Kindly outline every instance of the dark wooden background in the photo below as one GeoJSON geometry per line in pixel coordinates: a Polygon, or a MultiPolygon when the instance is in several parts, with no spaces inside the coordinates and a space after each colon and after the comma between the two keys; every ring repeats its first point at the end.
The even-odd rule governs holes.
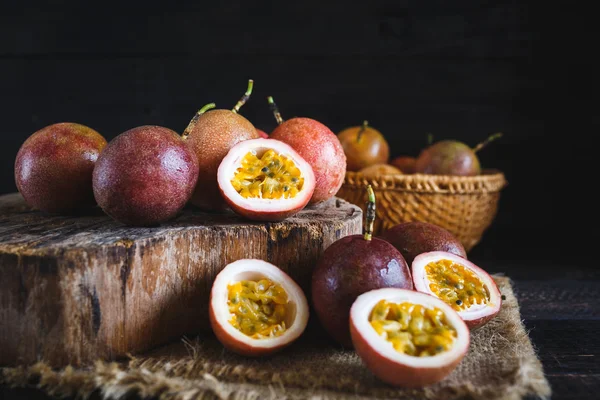
{"type": "MultiPolygon", "coordinates": [[[[491,271],[505,271],[525,281],[523,295],[556,289],[554,301],[572,301],[576,320],[568,325],[583,332],[598,331],[598,315],[584,311],[598,304],[563,294],[572,291],[582,296],[598,294],[597,276],[590,252],[596,240],[593,215],[597,200],[593,193],[594,139],[598,126],[597,105],[593,58],[597,52],[592,14],[581,7],[516,0],[471,2],[377,0],[365,2],[334,1],[262,2],[161,2],[129,2],[116,8],[103,3],[60,1],[36,4],[4,0],[0,8],[0,194],[14,191],[13,162],[19,147],[29,134],[53,122],[72,121],[89,125],[109,139],[136,125],[159,124],[181,132],[198,107],[213,101],[222,108],[231,108],[246,88],[247,78],[255,79],[255,92],[241,113],[267,132],[275,126],[265,98],[273,94],[284,117],[307,116],[320,120],[335,132],[366,119],[386,136],[395,155],[415,155],[426,144],[428,132],[436,139],[453,138],[473,145],[499,130],[505,137],[479,153],[484,166],[502,169],[510,184],[502,193],[498,217],[470,257],[491,271]]],[[[562,361],[548,352],[544,363],[559,374],[586,373],[585,387],[598,387],[600,372],[593,357],[562,361]],[[562,368],[575,361],[575,371],[562,368]]],[[[532,334],[543,349],[554,346],[558,334],[565,348],[582,342],[563,340],[564,323],[544,312],[532,334]]],[[[598,355],[598,346],[590,341],[571,351],[598,355]]],[[[562,394],[574,393],[564,380],[556,379],[562,394]]],[[[544,300],[533,300],[539,308],[543,309],[544,300]]]]}

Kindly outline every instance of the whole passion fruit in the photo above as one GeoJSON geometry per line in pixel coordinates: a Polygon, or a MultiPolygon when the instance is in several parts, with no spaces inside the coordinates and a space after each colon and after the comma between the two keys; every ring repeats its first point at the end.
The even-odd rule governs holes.
{"type": "Polygon", "coordinates": [[[93,172],[93,185],[94,195],[99,206],[112,218],[127,225],[140,226],[156,225],[174,218],[190,199],[198,177],[198,162],[196,156],[186,145],[182,139],[176,132],[164,127],[150,125],[137,127],[122,133],[110,141],[98,159],[93,172]]]}
{"type": "Polygon", "coordinates": [[[277,221],[284,219],[303,209],[308,203],[313,193],[315,186],[315,178],[311,167],[301,156],[288,145],[278,140],[261,138],[243,141],[234,146],[222,161],[218,170],[218,183],[223,197],[235,212],[247,218],[254,220],[277,221]]]}
{"type": "Polygon", "coordinates": [[[361,126],[356,126],[347,128],[338,133],[338,138],[341,143],[347,158],[347,171],[358,171],[366,167],[376,164],[387,164],[389,157],[389,146],[384,136],[379,131],[368,125],[368,121],[365,120],[361,126]]]}
{"type": "Polygon", "coordinates": [[[401,170],[405,174],[413,174],[415,171],[416,158],[409,156],[398,156],[390,161],[391,165],[401,170]]]}
{"type": "Polygon", "coordinates": [[[389,242],[400,251],[409,265],[411,265],[415,257],[420,254],[433,251],[444,251],[452,253],[462,257],[467,258],[465,249],[461,242],[451,233],[445,229],[437,225],[431,223],[416,221],[411,221],[398,224],[388,229],[381,234],[380,238],[389,242]]]}
{"type": "Polygon", "coordinates": [[[470,331],[457,312],[438,298],[414,291],[391,288],[383,288],[361,294],[352,305],[350,312],[350,330],[353,344],[356,352],[373,374],[386,383],[399,387],[412,388],[427,386],[440,381],[450,374],[466,355],[470,342],[470,331]]]}
{"type": "Polygon", "coordinates": [[[399,251],[386,241],[372,237],[372,229],[375,216],[375,200],[372,188],[368,186],[369,200],[367,207],[367,221],[364,235],[350,235],[336,241],[326,249],[320,258],[312,275],[311,292],[313,307],[322,325],[329,335],[343,346],[352,347],[349,328],[349,312],[352,304],[360,294],[370,290],[389,287],[413,289],[409,267],[399,251]]]}
{"type": "Polygon", "coordinates": [[[414,285],[416,290],[439,298],[453,308],[472,330],[483,325],[496,316],[501,307],[502,299],[496,283],[488,273],[471,262],[452,253],[439,251],[423,253],[416,257],[412,264],[412,273],[414,285]]]}
{"type": "Polygon", "coordinates": [[[346,156],[338,138],[329,128],[320,122],[310,118],[296,117],[284,122],[271,96],[268,99],[276,119],[279,125],[270,133],[270,138],[279,140],[288,144],[310,164],[314,173],[316,182],[314,192],[309,204],[316,204],[327,200],[336,195],[344,181],[346,169],[346,156]]]}
{"type": "Polygon", "coordinates": [[[253,86],[253,80],[249,80],[247,91],[231,110],[227,109],[210,109],[215,107],[214,103],[207,104],[198,111],[191,120],[182,135],[191,149],[196,153],[199,163],[199,175],[197,185],[190,202],[201,209],[207,211],[222,211],[226,209],[227,205],[221,196],[217,181],[217,173],[219,165],[230,149],[238,143],[245,140],[259,138],[259,134],[252,123],[247,119],[238,113],[243,104],[250,98],[253,86]]]}
{"type": "Polygon", "coordinates": [[[15,180],[17,188],[28,205],[41,211],[52,213],[70,213],[95,205],[92,187],[92,175],[95,163],[107,143],[104,137],[94,130],[86,126],[75,123],[57,123],[45,127],[35,132],[23,143],[18,152],[15,162],[15,180]]]}
{"type": "Polygon", "coordinates": [[[376,178],[385,175],[396,175],[404,173],[397,168],[391,165],[387,164],[375,164],[364,168],[359,171],[364,177],[371,178],[376,178]]]}
{"type": "Polygon", "coordinates": [[[309,307],[302,289],[284,272],[274,265],[262,260],[254,259],[241,259],[227,265],[217,276],[212,286],[210,298],[209,313],[211,327],[217,338],[226,348],[233,352],[246,356],[265,356],[280,350],[295,341],[305,330],[309,315],[309,307]]]}

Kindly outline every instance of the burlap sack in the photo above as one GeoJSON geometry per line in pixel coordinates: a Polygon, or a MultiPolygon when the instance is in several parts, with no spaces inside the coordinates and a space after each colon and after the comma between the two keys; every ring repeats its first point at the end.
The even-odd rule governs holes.
{"type": "Polygon", "coordinates": [[[258,360],[236,356],[227,352],[210,334],[164,347],[142,357],[138,356],[121,363],[97,362],[94,366],[83,369],[66,368],[56,372],[41,362],[31,367],[5,368],[0,376],[2,383],[21,387],[34,386],[54,396],[75,396],[85,398],[92,394],[108,399],[134,394],[144,397],[173,400],[212,399],[323,399],[459,399],[519,399],[524,397],[549,398],[551,390],[520,318],[519,308],[508,278],[494,277],[506,299],[498,316],[482,328],[473,332],[470,349],[466,357],[452,374],[440,383],[419,390],[403,390],[386,385],[371,374],[353,351],[337,349],[314,323],[301,339],[274,357],[258,360]]]}

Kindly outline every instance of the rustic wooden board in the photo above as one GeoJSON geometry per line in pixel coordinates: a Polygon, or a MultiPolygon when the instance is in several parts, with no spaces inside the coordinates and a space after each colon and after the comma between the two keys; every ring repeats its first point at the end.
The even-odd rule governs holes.
{"type": "Polygon", "coordinates": [[[260,258],[271,262],[288,272],[305,290],[307,295],[312,269],[323,250],[340,237],[362,232],[362,213],[359,208],[339,199],[306,209],[294,217],[280,223],[253,223],[232,214],[209,214],[186,208],[176,220],[159,227],[145,228],[127,227],[98,212],[92,215],[74,217],[45,215],[29,209],[18,194],[0,196],[0,365],[28,364],[43,359],[55,366],[71,363],[78,365],[100,358],[111,359],[145,350],[183,335],[209,329],[207,307],[209,291],[216,274],[228,263],[241,258],[260,258]]]}

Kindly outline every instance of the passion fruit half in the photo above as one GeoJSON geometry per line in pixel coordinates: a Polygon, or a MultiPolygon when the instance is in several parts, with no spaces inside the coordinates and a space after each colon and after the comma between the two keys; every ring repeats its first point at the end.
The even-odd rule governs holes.
{"type": "Polygon", "coordinates": [[[292,147],[278,140],[261,138],[248,140],[239,143],[232,148],[221,162],[217,175],[219,187],[223,196],[229,205],[237,213],[252,220],[278,221],[286,218],[303,209],[311,199],[315,186],[315,177],[311,167],[292,147]]]}
{"type": "Polygon", "coordinates": [[[241,259],[227,265],[216,277],[211,290],[209,312],[211,326],[218,340],[230,351],[246,356],[265,356],[280,350],[295,341],[305,330],[309,315],[308,303],[302,289],[284,272],[273,264],[257,259],[241,259]]]}
{"type": "Polygon", "coordinates": [[[357,297],[350,310],[350,329],[352,341],[356,352],[373,374],[386,383],[400,387],[413,388],[425,386],[441,381],[455,369],[467,353],[470,341],[470,333],[467,326],[454,309],[438,298],[411,290],[392,288],[383,288],[367,292],[357,297]]]}
{"type": "Polygon", "coordinates": [[[472,330],[483,325],[496,316],[501,307],[502,299],[496,283],[488,273],[471,262],[455,254],[442,251],[434,251],[417,255],[412,264],[412,274],[415,290],[434,296],[442,300],[454,309],[472,330]]]}

